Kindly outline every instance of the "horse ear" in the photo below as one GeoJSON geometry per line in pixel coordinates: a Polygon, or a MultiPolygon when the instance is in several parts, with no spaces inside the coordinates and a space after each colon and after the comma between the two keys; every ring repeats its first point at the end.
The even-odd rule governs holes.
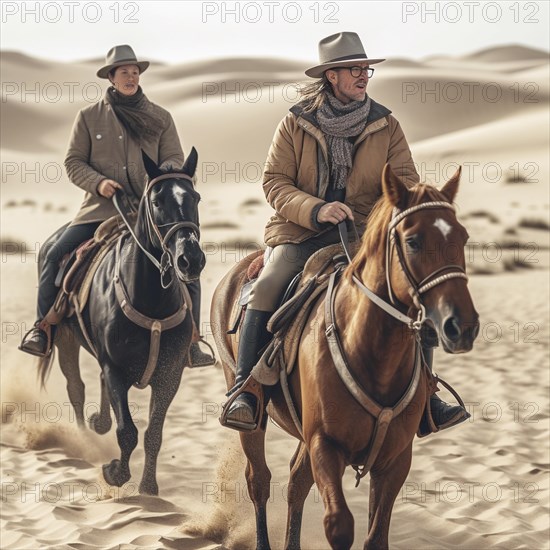
{"type": "Polygon", "coordinates": [[[448,199],[450,203],[453,203],[455,197],[458,191],[459,183],[461,175],[461,171],[462,169],[460,165],[457,170],[453,176],[445,184],[441,189],[441,193],[448,199]]]}
{"type": "Polygon", "coordinates": [[[146,172],[150,180],[155,178],[162,174],[162,172],[158,167],[156,163],[142,150],[142,157],[146,172]]]}
{"type": "Polygon", "coordinates": [[[406,207],[409,190],[401,180],[391,169],[390,164],[386,163],[382,172],[382,184],[383,192],[386,196],[392,205],[401,208],[406,207]]]}
{"type": "Polygon", "coordinates": [[[193,146],[182,168],[182,172],[192,177],[194,176],[196,169],[198,161],[198,154],[196,149],[193,146]]]}

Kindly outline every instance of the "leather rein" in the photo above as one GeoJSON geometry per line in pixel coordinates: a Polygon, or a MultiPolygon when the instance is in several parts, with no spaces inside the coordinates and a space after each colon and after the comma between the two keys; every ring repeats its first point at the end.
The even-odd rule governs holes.
{"type": "MultiPolygon", "coordinates": [[[[393,407],[384,407],[371,398],[355,378],[347,360],[338,332],[334,307],[336,294],[337,278],[341,271],[336,271],[331,274],[325,300],[326,337],[334,365],[342,381],[355,400],[371,415],[377,420],[362,463],[352,465],[356,472],[356,487],[372,467],[381,449],[391,421],[404,411],[411,402],[419,386],[423,362],[419,332],[425,320],[425,308],[421,300],[421,295],[438,285],[452,278],[468,279],[463,268],[456,265],[450,265],[437,269],[419,283],[416,282],[408,267],[396,234],[397,225],[409,215],[423,209],[440,208],[449,208],[455,211],[452,204],[441,201],[434,201],[420,204],[402,211],[395,207],[387,231],[386,262],[386,283],[392,304],[387,302],[365,286],[354,273],[351,278],[361,292],[385,312],[406,325],[415,332],[415,360],[412,376],[406,391],[393,407]],[[392,247],[396,247],[399,263],[409,282],[414,303],[419,310],[416,321],[395,308],[390,277],[392,247]],[[440,276],[443,271],[448,272],[440,276]]],[[[340,239],[348,261],[351,265],[351,254],[349,248],[346,221],[338,224],[340,239]]],[[[353,225],[357,237],[357,231],[353,225]]]]}

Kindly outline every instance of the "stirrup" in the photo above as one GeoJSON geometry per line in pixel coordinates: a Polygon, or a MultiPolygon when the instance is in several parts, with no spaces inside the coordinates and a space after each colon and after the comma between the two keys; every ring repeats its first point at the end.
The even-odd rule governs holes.
{"type": "Polygon", "coordinates": [[[264,412],[264,394],[262,385],[250,375],[239,388],[231,394],[228,400],[223,406],[219,421],[222,426],[244,432],[251,433],[257,431],[261,423],[264,412]],[[226,418],[229,410],[236,399],[243,393],[248,393],[253,395],[256,399],[256,407],[255,416],[252,424],[242,422],[226,418]]]}
{"type": "Polygon", "coordinates": [[[46,358],[50,356],[52,352],[53,348],[52,333],[51,325],[44,320],[38,321],[33,325],[31,329],[27,331],[23,337],[19,346],[18,347],[19,350],[34,356],[42,358],[46,358]],[[24,343],[27,338],[34,330],[40,330],[45,333],[47,338],[47,342],[46,351],[42,353],[24,347],[24,343]]]}
{"type": "MultiPolygon", "coordinates": [[[[189,361],[188,368],[198,368],[210,366],[215,365],[217,361],[214,352],[213,348],[207,341],[202,338],[204,337],[200,337],[197,341],[192,343],[191,345],[196,344],[197,346],[201,343],[205,344],[209,349],[212,359],[202,363],[198,364],[193,364],[191,356],[191,351],[189,351],[189,361]]],[[[201,351],[199,345],[198,349],[204,355],[208,355],[201,351]]]]}
{"type": "Polygon", "coordinates": [[[452,386],[444,380],[438,376],[431,373],[432,378],[432,382],[430,385],[434,390],[428,396],[417,432],[417,437],[422,438],[426,437],[431,434],[438,432],[462,423],[472,416],[466,411],[464,403],[460,396],[452,386]],[[459,419],[456,415],[446,423],[441,425],[436,424],[432,414],[431,405],[431,397],[435,395],[438,390],[437,385],[440,382],[451,393],[458,402],[458,405],[464,410],[464,414],[459,419]]]}

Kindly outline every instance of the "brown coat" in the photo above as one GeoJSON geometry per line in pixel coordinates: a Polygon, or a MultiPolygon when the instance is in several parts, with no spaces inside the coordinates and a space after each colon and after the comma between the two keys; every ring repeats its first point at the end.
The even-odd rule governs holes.
{"type": "Polygon", "coordinates": [[[130,138],[105,99],[81,110],[75,120],[64,164],[70,181],[84,190],[86,194],[80,209],[72,223],[73,225],[104,220],[117,213],[111,199],[107,199],[99,195],[97,191],[98,184],[106,178],[119,182],[136,206],[143,193],[146,180],[146,174],[141,155],[141,149],[158,164],[164,167],[170,165],[179,168],[183,165],[184,156],[173,119],[166,110],[152,103],[151,107],[164,122],[164,129],[157,140],[138,143],[130,138]]]}
{"type": "MultiPolygon", "coordinates": [[[[294,106],[278,126],[267,158],[263,181],[264,192],[269,203],[276,211],[267,224],[264,239],[268,247],[286,243],[298,243],[333,227],[332,224],[318,224],[317,213],[325,203],[324,199],[329,185],[328,156],[326,141],[313,116],[303,111],[299,104],[294,106]]],[[[366,127],[353,144],[353,166],[347,181],[345,202],[354,212],[355,221],[360,231],[364,229],[367,217],[381,193],[381,174],[385,163],[390,163],[396,174],[409,184],[417,183],[419,179],[405,136],[398,122],[386,107],[372,101],[366,127]]]]}

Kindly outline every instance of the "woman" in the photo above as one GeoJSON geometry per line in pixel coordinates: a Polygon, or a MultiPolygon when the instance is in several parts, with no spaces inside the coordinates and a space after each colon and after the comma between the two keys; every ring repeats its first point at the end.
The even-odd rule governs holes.
{"type": "MultiPolygon", "coordinates": [[[[111,200],[117,189],[123,190],[136,209],[145,188],[146,174],[142,159],[142,150],[162,168],[182,167],[184,156],[174,122],[169,112],[148,100],[139,84],[140,76],[149,66],[149,61],[139,61],[129,45],[119,45],[110,49],[106,57],[106,64],[97,71],[97,77],[109,80],[111,84],[102,100],[81,110],[74,124],[67,154],[64,162],[70,181],[87,192],[81,207],[74,219],[47,253],[39,281],[37,319],[33,329],[23,337],[20,349],[33,355],[46,356],[52,351],[43,320],[54,302],[58,291],[54,283],[59,261],[65,255],[93,236],[100,223],[117,213],[111,200]]],[[[191,348],[192,366],[204,366],[215,362],[211,356],[202,352],[196,343],[191,348]]],[[[200,310],[200,283],[189,284],[193,307],[193,316],[198,329],[200,310]]]]}

